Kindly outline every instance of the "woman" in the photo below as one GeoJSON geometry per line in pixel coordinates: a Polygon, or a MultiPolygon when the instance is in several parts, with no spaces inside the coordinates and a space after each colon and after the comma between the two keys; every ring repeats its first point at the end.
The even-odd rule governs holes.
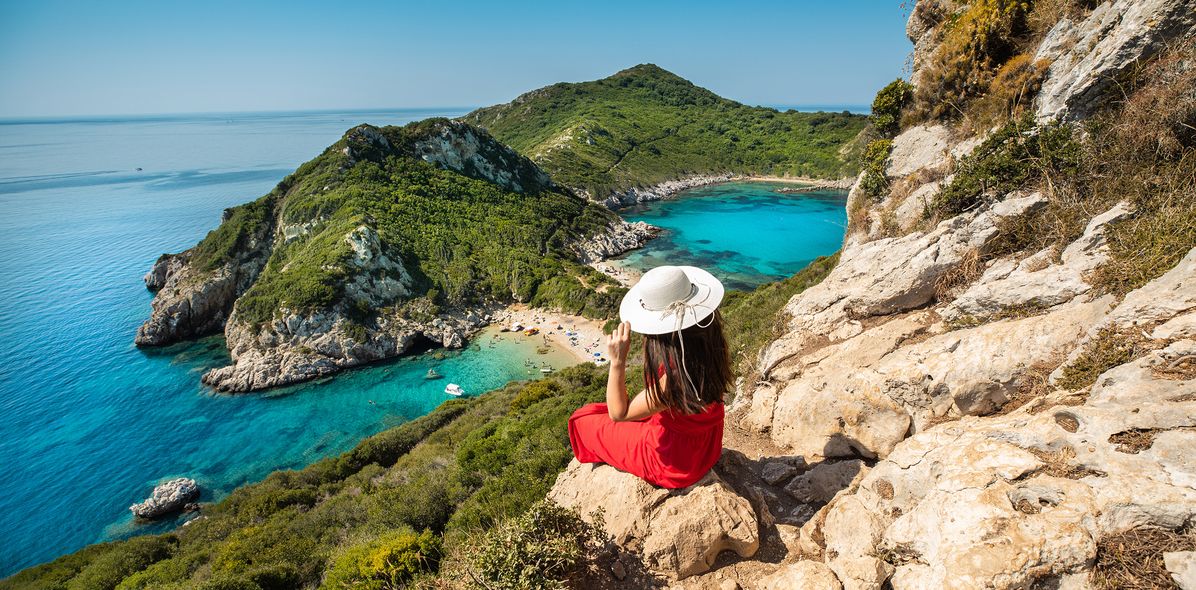
{"type": "Polygon", "coordinates": [[[733,384],[730,356],[717,308],[725,292],[720,282],[704,270],[693,267],[662,266],[648,271],[621,301],[621,323],[608,338],[607,347],[610,364],[605,403],[588,404],[575,412],[569,420],[569,434],[574,455],[580,462],[609,464],[665,488],[682,488],[697,482],[711,469],[721,454],[724,414],[723,395],[733,384]],[[625,382],[626,360],[632,331],[644,335],[644,390],[629,402],[625,382]]]}

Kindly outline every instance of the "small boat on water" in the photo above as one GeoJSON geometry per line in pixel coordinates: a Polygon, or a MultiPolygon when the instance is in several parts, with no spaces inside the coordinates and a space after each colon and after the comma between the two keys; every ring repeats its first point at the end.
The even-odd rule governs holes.
{"type": "Polygon", "coordinates": [[[430,368],[425,375],[425,379],[430,380],[440,379],[444,376],[440,374],[433,368],[430,368]]]}
{"type": "Polygon", "coordinates": [[[553,372],[553,368],[549,367],[542,367],[541,369],[540,367],[540,372],[544,374],[549,374],[553,372]]]}
{"type": "Polygon", "coordinates": [[[464,391],[459,385],[454,383],[451,383],[446,386],[445,390],[444,390],[446,394],[458,397],[464,395],[464,391]]]}

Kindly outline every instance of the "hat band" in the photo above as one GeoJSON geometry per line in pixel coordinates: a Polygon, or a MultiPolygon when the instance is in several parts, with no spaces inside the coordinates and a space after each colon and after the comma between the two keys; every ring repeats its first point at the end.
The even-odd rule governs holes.
{"type": "Polygon", "coordinates": [[[649,311],[666,311],[673,307],[675,304],[687,301],[693,298],[698,292],[698,288],[697,284],[691,282],[689,293],[682,298],[669,303],[663,307],[651,307],[646,303],[642,297],[639,301],[642,308],[649,311]]]}

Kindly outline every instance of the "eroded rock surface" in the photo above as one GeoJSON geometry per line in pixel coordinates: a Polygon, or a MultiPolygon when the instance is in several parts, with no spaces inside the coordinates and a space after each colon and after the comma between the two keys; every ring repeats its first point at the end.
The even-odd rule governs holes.
{"type": "Polygon", "coordinates": [[[187,478],[177,478],[161,483],[155,487],[150,497],[141,503],[133,504],[129,508],[137,519],[150,520],[157,519],[181,511],[189,504],[199,498],[200,490],[195,480],[187,478]]]}
{"type": "Polygon", "coordinates": [[[654,571],[673,578],[686,578],[709,570],[721,552],[732,551],[742,557],[752,557],[760,545],[759,523],[750,503],[731,488],[713,471],[693,486],[678,490],[657,488],[634,476],[605,465],[583,464],[574,460],[558,478],[548,497],[561,505],[579,510],[586,519],[592,519],[595,511],[601,510],[605,529],[622,546],[640,554],[645,564],[654,571]]]}

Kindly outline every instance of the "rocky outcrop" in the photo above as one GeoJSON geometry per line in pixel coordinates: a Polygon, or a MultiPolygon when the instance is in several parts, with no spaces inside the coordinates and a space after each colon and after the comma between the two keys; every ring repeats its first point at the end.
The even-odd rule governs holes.
{"type": "Polygon", "coordinates": [[[1119,78],[1129,70],[1165,48],[1171,41],[1196,34],[1196,0],[1118,0],[1100,3],[1088,17],[1077,23],[1064,17],[1051,29],[1035,55],[1035,60],[1049,60],[1051,64],[1037,101],[1037,114],[1040,119],[1080,120],[1115,95],[1119,78]]]}
{"type": "Polygon", "coordinates": [[[677,490],[657,488],[634,476],[605,465],[583,464],[574,460],[559,477],[547,497],[563,506],[576,509],[590,522],[600,513],[604,528],[618,544],[641,555],[646,566],[664,576],[681,579],[708,571],[722,551],[732,551],[744,558],[754,555],[760,544],[758,520],[750,502],[736,493],[713,471],[693,486],[677,490]]]}
{"type": "Polygon", "coordinates": [[[260,224],[244,241],[243,245],[230,260],[213,270],[197,268],[190,263],[194,249],[178,254],[163,254],[144,278],[147,288],[155,293],[150,318],[136,331],[135,344],[139,346],[162,346],[219,332],[223,328],[237,298],[251,286],[265,265],[273,246],[273,222],[271,213],[267,222],[260,224]]]}
{"type": "Polygon", "coordinates": [[[221,392],[245,392],[301,382],[338,372],[343,369],[397,356],[407,351],[421,338],[444,348],[461,348],[468,338],[487,323],[488,312],[483,309],[443,313],[427,321],[418,321],[387,314],[380,315],[372,326],[364,327],[338,312],[317,312],[305,314],[291,312],[259,328],[236,320],[235,313],[226,330],[226,340],[233,364],[208,371],[202,378],[203,383],[221,392]]]}
{"type": "Polygon", "coordinates": [[[641,221],[629,223],[620,219],[610,223],[605,230],[575,243],[574,249],[580,262],[587,264],[615,256],[641,247],[659,233],[660,229],[641,221]]]}
{"type": "Polygon", "coordinates": [[[200,490],[195,480],[187,478],[176,478],[160,484],[155,487],[149,498],[140,503],[134,504],[129,507],[136,518],[146,520],[158,519],[184,510],[187,506],[199,498],[200,490]]]}
{"type": "Polygon", "coordinates": [[[691,176],[675,180],[671,180],[645,187],[637,187],[614,193],[607,197],[603,203],[610,209],[615,209],[640,203],[667,199],[677,193],[688,189],[732,181],[736,176],[729,174],[699,175],[691,176]]]}

